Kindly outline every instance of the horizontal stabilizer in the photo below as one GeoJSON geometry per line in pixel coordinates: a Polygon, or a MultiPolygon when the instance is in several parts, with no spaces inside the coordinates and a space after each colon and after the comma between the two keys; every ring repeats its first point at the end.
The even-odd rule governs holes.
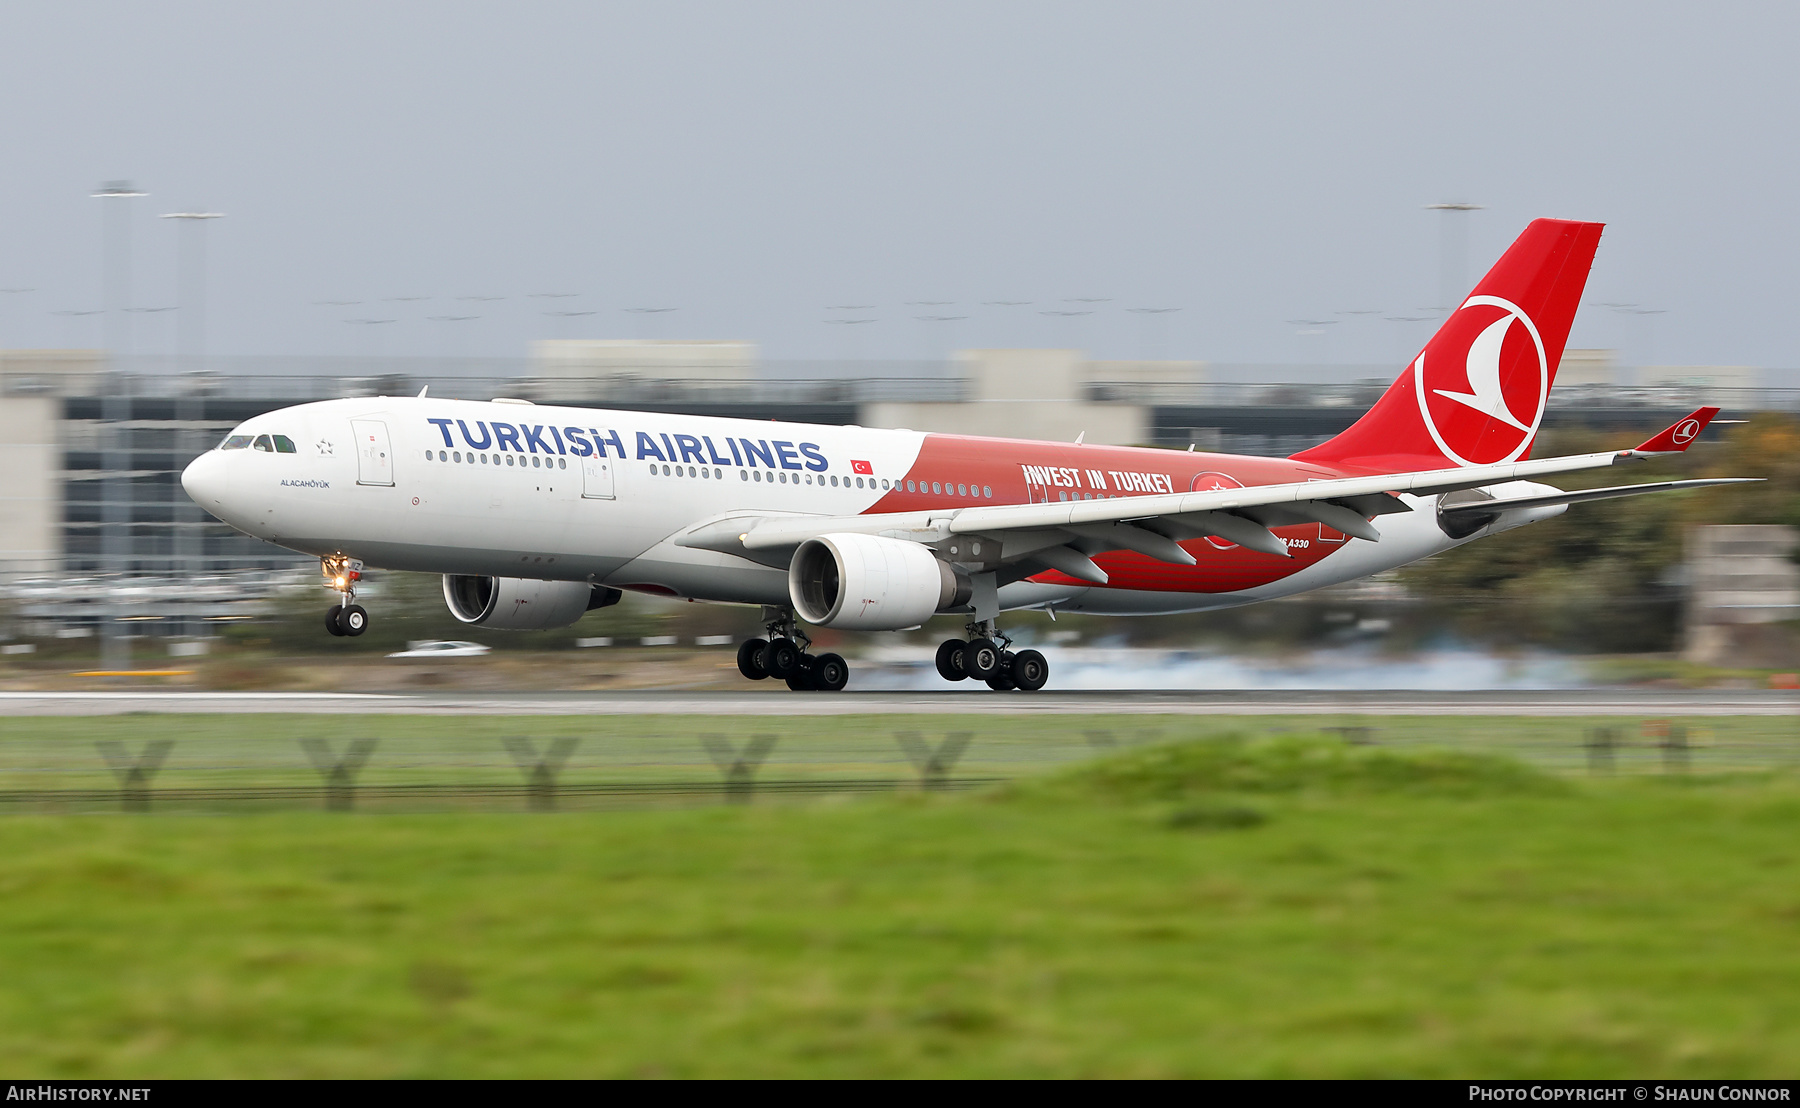
{"type": "Polygon", "coordinates": [[[1596,500],[1618,498],[1646,493],[1702,487],[1756,482],[1763,479],[1747,478],[1723,478],[1683,480],[1640,484],[1507,499],[1483,500],[1444,506],[1439,509],[1443,516],[1468,515],[1489,515],[1509,510],[1560,505],[1596,500]]]}

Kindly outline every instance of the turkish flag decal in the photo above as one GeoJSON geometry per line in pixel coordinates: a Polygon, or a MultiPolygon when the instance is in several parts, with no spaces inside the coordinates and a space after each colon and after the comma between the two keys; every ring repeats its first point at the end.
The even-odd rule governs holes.
{"type": "Polygon", "coordinates": [[[872,475],[873,472],[871,464],[867,461],[859,460],[852,460],[852,466],[853,472],[857,474],[872,475]]]}

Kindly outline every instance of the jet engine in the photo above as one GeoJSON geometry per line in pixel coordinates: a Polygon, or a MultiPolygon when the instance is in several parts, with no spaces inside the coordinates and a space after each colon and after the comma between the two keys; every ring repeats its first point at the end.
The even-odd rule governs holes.
{"type": "Polygon", "coordinates": [[[461,622],[499,629],[545,629],[569,626],[586,612],[619,602],[622,594],[617,590],[580,582],[557,581],[446,574],[443,578],[443,594],[451,613],[461,622]]]}
{"type": "Polygon", "coordinates": [[[935,613],[966,604],[972,592],[968,578],[940,560],[926,547],[915,542],[851,533],[836,533],[810,539],[800,545],[789,566],[789,591],[797,613],[808,623],[839,629],[866,630],[897,630],[919,626],[935,613]]]}

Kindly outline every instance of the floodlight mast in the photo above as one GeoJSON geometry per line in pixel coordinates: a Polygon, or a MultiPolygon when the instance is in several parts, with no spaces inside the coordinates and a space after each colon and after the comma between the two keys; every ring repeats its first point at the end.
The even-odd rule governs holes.
{"type": "MultiPolygon", "coordinates": [[[[127,180],[104,181],[90,197],[112,202],[103,205],[103,292],[109,367],[117,376],[108,384],[101,406],[102,483],[100,540],[102,572],[120,577],[128,572],[126,543],[133,490],[125,475],[131,467],[122,424],[129,418],[131,402],[123,363],[129,356],[130,243],[129,200],[146,195],[127,180]]],[[[130,665],[129,644],[118,625],[117,591],[100,613],[100,670],[119,673],[130,665]]]]}
{"type": "Polygon", "coordinates": [[[205,276],[205,243],[202,231],[205,221],[222,218],[225,213],[200,211],[163,213],[160,218],[180,221],[181,232],[178,244],[178,276],[180,288],[180,310],[178,318],[178,350],[183,371],[200,372],[204,357],[206,291],[205,276]]]}
{"type": "Polygon", "coordinates": [[[90,196],[98,199],[116,201],[103,206],[103,307],[106,317],[106,341],[110,358],[115,364],[129,355],[130,337],[127,310],[130,306],[130,271],[129,206],[121,201],[148,195],[126,180],[104,181],[90,196]]]}
{"type": "Polygon", "coordinates": [[[1440,286],[1439,309],[1447,314],[1455,308],[1458,297],[1465,287],[1467,240],[1466,220],[1456,218],[1456,214],[1483,210],[1483,205],[1461,202],[1445,202],[1425,206],[1425,210],[1443,212],[1444,216],[1440,223],[1440,286]]]}
{"type": "MultiPolygon", "coordinates": [[[[178,277],[180,310],[177,317],[179,371],[190,375],[186,387],[179,392],[176,405],[182,453],[193,457],[205,451],[203,379],[198,376],[204,370],[205,314],[206,299],[204,226],[207,221],[223,217],[223,213],[202,211],[164,213],[160,218],[178,221],[178,277]]],[[[174,545],[175,571],[192,579],[204,571],[203,530],[206,516],[195,506],[177,511],[174,545]]],[[[178,630],[183,635],[195,634],[200,628],[191,620],[184,620],[178,630]]]]}

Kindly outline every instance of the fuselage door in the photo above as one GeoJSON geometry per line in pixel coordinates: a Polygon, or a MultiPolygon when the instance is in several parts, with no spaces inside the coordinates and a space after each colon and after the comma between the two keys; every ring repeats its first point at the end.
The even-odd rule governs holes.
{"type": "Polygon", "coordinates": [[[615,495],[614,474],[610,459],[596,454],[582,459],[583,479],[583,498],[613,499],[615,495]]]}
{"type": "Polygon", "coordinates": [[[394,485],[392,457],[387,426],[382,420],[351,420],[353,434],[357,449],[358,471],[358,485],[390,486],[394,485]]]}

